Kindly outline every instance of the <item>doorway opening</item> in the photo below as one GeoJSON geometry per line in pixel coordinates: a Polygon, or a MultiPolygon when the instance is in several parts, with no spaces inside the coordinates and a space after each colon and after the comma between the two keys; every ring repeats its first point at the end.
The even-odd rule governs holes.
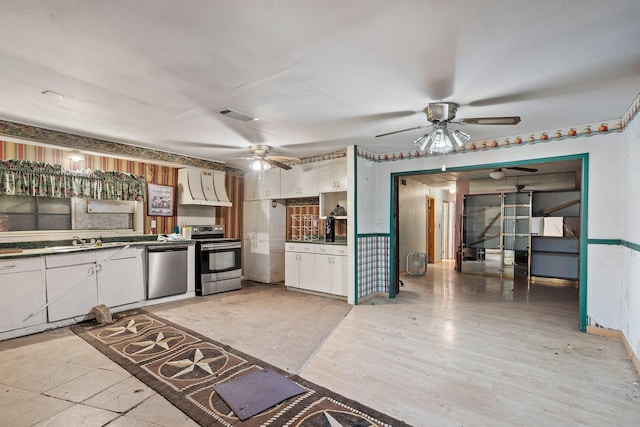
{"type": "MultiPolygon", "coordinates": [[[[457,269],[458,260],[463,254],[463,202],[466,195],[473,194],[494,194],[502,196],[513,193],[518,197],[524,186],[529,194],[567,190],[579,195],[581,200],[586,200],[587,189],[588,155],[583,154],[544,159],[510,162],[509,166],[534,166],[529,168],[508,167],[509,171],[517,170],[499,181],[488,176],[497,167],[505,167],[506,163],[468,167],[452,168],[446,172],[435,170],[416,171],[392,174],[392,182],[396,183],[391,193],[394,214],[391,239],[393,250],[391,283],[399,283],[407,247],[407,239],[414,238],[419,229],[413,228],[411,233],[407,232],[405,223],[414,221],[419,215],[423,225],[422,244],[429,263],[457,269]],[[406,194],[415,194],[423,208],[414,208],[406,194]],[[401,175],[403,186],[396,185],[401,175]],[[458,189],[449,193],[452,187],[458,189]]],[[[573,224],[572,232],[578,231],[574,244],[580,248],[576,253],[579,276],[572,284],[575,292],[581,330],[586,330],[586,239],[579,239],[586,229],[587,203],[580,203],[577,208],[581,215],[570,219],[573,224]]],[[[547,282],[549,278],[532,277],[530,267],[524,277],[524,286],[528,291],[547,282]]],[[[514,282],[516,277],[508,277],[499,269],[497,279],[505,283],[504,297],[510,292],[508,281],[514,282]]],[[[506,229],[511,220],[505,216],[500,226],[506,229]]],[[[518,265],[525,264],[522,260],[513,258],[518,265]]],[[[504,216],[510,207],[505,201],[504,216]]],[[[502,246],[504,238],[501,233],[498,240],[502,246]]],[[[533,207],[530,216],[537,216],[533,207]]],[[[395,286],[394,295],[401,290],[395,286]]],[[[555,209],[544,209],[550,213],[555,209]]],[[[562,219],[548,223],[558,223],[562,219]]],[[[521,233],[517,227],[515,233],[521,233]]],[[[521,284],[523,278],[517,278],[521,284]]]]}

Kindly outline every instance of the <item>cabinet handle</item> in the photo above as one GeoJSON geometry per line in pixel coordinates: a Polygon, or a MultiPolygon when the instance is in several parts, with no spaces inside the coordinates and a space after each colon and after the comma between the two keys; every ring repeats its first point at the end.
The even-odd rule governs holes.
{"type": "Polygon", "coordinates": [[[6,265],[0,268],[0,270],[9,270],[14,268],[17,266],[14,264],[12,265],[6,265]]]}

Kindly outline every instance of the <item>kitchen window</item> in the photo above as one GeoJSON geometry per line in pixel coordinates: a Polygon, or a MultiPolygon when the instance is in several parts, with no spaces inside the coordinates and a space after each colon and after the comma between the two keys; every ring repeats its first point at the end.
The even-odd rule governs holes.
{"type": "Polygon", "coordinates": [[[0,232],[17,231],[60,230],[72,230],[72,220],[71,198],[53,198],[30,196],[0,195],[0,232]]]}

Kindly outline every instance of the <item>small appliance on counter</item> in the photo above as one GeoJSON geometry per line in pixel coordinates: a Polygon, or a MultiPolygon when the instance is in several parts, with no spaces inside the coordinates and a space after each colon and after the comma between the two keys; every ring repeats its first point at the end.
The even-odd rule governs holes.
{"type": "Polygon", "coordinates": [[[330,215],[326,217],[325,222],[325,241],[328,242],[335,242],[335,217],[331,215],[330,215]]]}

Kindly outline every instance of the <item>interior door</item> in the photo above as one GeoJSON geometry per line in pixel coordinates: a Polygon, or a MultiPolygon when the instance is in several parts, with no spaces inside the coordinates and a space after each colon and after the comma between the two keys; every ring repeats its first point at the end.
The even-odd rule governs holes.
{"type": "Polygon", "coordinates": [[[428,263],[435,263],[435,198],[431,197],[427,197],[427,249],[428,263]]]}

